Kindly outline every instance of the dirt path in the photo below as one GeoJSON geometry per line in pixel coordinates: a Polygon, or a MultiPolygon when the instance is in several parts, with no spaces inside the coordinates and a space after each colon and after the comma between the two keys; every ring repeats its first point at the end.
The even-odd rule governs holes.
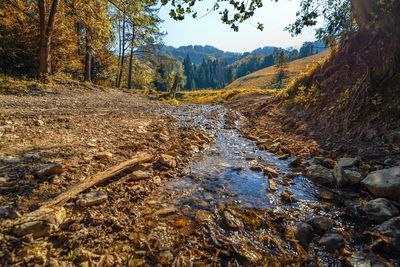
{"type": "MultiPolygon", "coordinates": [[[[0,238],[2,263],[7,265],[13,262],[32,260],[36,255],[15,256],[19,248],[11,244],[13,239],[9,236],[14,220],[27,213],[36,209],[45,201],[52,198],[73,185],[130,158],[139,151],[145,151],[154,155],[154,163],[141,165],[138,172],[131,174],[133,181],[113,184],[108,187],[98,189],[108,194],[108,204],[100,208],[102,218],[98,223],[111,230],[115,222],[127,231],[132,227],[135,214],[133,209],[166,179],[181,175],[196,147],[196,151],[203,147],[208,139],[201,140],[198,136],[202,131],[196,128],[174,124],[175,118],[161,114],[170,107],[157,101],[152,101],[142,96],[110,89],[93,89],[73,87],[41,90],[15,95],[0,95],[0,217],[3,233],[0,238]],[[158,159],[163,153],[171,155],[175,164],[172,168],[160,165],[158,159]],[[50,164],[58,164],[63,168],[55,175],[42,175],[44,169],[49,168],[50,164]]],[[[108,231],[102,228],[98,240],[104,248],[116,238],[121,239],[121,233],[116,233],[114,237],[107,236],[108,231]]],[[[82,219],[94,216],[95,210],[81,210],[75,215],[82,219]]],[[[74,246],[55,252],[54,256],[68,253],[74,246]]],[[[34,243],[21,247],[34,249],[38,244],[34,243]]],[[[69,219],[74,209],[69,208],[67,212],[69,219]]]]}

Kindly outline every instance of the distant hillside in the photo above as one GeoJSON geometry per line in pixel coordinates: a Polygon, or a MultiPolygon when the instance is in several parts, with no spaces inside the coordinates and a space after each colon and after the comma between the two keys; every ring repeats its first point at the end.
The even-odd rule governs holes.
{"type": "MultiPolygon", "coordinates": [[[[248,52],[243,53],[233,52],[226,52],[215,47],[208,45],[203,46],[201,45],[189,45],[187,46],[183,46],[176,48],[172,46],[164,46],[160,49],[161,54],[167,55],[175,58],[183,62],[187,55],[189,55],[192,62],[197,65],[200,65],[204,59],[212,58],[217,59],[223,61],[228,65],[234,64],[236,62],[252,55],[268,56],[274,53],[274,51],[284,48],[273,46],[266,46],[258,48],[248,52]]],[[[299,50],[291,48],[284,49],[290,54],[294,52],[293,56],[298,58],[305,57],[309,55],[321,52],[325,50],[323,42],[319,41],[315,41],[313,42],[305,42],[299,50]]]]}
{"type": "MultiPolygon", "coordinates": [[[[240,78],[231,83],[225,87],[226,89],[245,88],[251,88],[268,89],[272,87],[275,83],[276,75],[276,66],[270,66],[240,78]]],[[[288,63],[288,78],[286,81],[287,84],[291,79],[307,69],[307,65],[314,62],[318,61],[324,58],[327,54],[327,51],[311,56],[296,60],[288,63]]]]}
{"type": "Polygon", "coordinates": [[[192,62],[197,65],[202,63],[203,59],[207,59],[207,58],[211,57],[226,61],[227,64],[231,64],[243,57],[243,53],[229,52],[225,52],[212,46],[206,45],[207,46],[195,45],[191,45],[187,46],[182,46],[177,48],[170,46],[165,46],[161,49],[161,53],[171,56],[181,61],[183,61],[186,56],[189,55],[192,62]]]}

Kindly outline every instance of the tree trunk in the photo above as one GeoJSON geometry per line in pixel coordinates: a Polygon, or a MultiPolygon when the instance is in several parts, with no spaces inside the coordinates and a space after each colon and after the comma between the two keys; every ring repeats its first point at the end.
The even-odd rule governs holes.
{"type": "Polygon", "coordinates": [[[125,26],[126,24],[125,17],[123,18],[122,35],[122,43],[121,47],[122,51],[121,50],[120,66],[119,66],[117,82],[117,87],[120,88],[122,79],[122,75],[125,58],[125,26]]]}
{"type": "Polygon", "coordinates": [[[351,4],[352,12],[354,18],[356,22],[360,27],[360,28],[364,28],[368,26],[373,19],[374,19],[378,12],[378,5],[377,0],[351,0],[351,4]]]}
{"type": "Polygon", "coordinates": [[[132,25],[132,37],[131,41],[130,58],[129,64],[128,81],[128,89],[132,89],[132,77],[133,65],[133,61],[134,43],[134,39],[135,37],[134,32],[134,28],[132,25]]]}
{"type": "Polygon", "coordinates": [[[172,86],[170,90],[170,96],[174,99],[175,99],[177,91],[178,91],[179,82],[180,78],[178,72],[174,77],[174,81],[172,86]]]}
{"type": "Polygon", "coordinates": [[[88,38],[86,38],[86,47],[85,64],[85,71],[84,80],[88,82],[92,82],[92,50],[90,46],[88,38]]]}
{"type": "Polygon", "coordinates": [[[39,66],[39,73],[41,79],[46,80],[49,75],[51,71],[51,56],[50,52],[51,46],[51,39],[55,22],[55,18],[59,4],[59,0],[53,0],[52,2],[48,20],[46,25],[46,7],[45,0],[38,0],[39,11],[40,33],[40,43],[39,66]]]}
{"type": "Polygon", "coordinates": [[[122,46],[121,29],[121,22],[122,21],[118,20],[118,33],[119,45],[118,62],[118,66],[117,73],[115,81],[115,85],[116,87],[118,86],[119,74],[120,65],[121,61],[122,50],[122,46]]]}

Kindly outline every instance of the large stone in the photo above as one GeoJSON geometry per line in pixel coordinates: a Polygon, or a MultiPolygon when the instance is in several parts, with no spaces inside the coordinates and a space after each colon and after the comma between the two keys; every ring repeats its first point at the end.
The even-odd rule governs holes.
{"type": "Polygon", "coordinates": [[[44,177],[56,175],[61,174],[65,171],[64,170],[63,165],[58,163],[51,163],[45,165],[35,173],[39,177],[44,177]]]}
{"type": "Polygon", "coordinates": [[[106,193],[101,191],[93,191],[82,195],[78,201],[77,203],[82,207],[87,207],[92,206],[99,205],[107,201],[108,197],[106,193]]]}
{"type": "Polygon", "coordinates": [[[312,241],[313,235],[313,229],[309,224],[302,222],[298,224],[297,224],[294,229],[294,233],[295,237],[303,247],[307,249],[308,248],[311,241],[312,241]]]}
{"type": "Polygon", "coordinates": [[[345,241],[342,236],[336,233],[327,233],[321,238],[319,244],[328,252],[333,253],[338,249],[343,248],[345,245],[345,241]]]}
{"type": "Polygon", "coordinates": [[[177,164],[175,158],[172,156],[165,154],[163,154],[161,155],[159,160],[161,164],[167,167],[172,168],[176,168],[177,164]]]}
{"type": "Polygon", "coordinates": [[[386,247],[387,251],[389,251],[393,253],[400,253],[400,216],[387,220],[376,228],[378,232],[379,232],[386,237],[384,243],[386,247]]]}
{"type": "Polygon", "coordinates": [[[358,166],[360,161],[358,158],[341,158],[337,164],[335,166],[333,171],[335,179],[336,184],[339,186],[343,186],[351,183],[349,178],[345,175],[345,170],[348,169],[358,166]]]}
{"type": "Polygon", "coordinates": [[[395,216],[400,212],[398,210],[390,200],[383,198],[377,198],[366,203],[362,209],[366,214],[368,218],[379,223],[381,223],[395,216]]]}
{"type": "Polygon", "coordinates": [[[14,225],[13,230],[14,234],[19,237],[24,236],[30,234],[35,238],[47,236],[58,230],[60,225],[65,221],[66,217],[66,210],[62,207],[56,207],[52,208],[42,208],[28,214],[18,219],[14,225]]]}
{"type": "Polygon", "coordinates": [[[361,182],[375,197],[384,197],[398,201],[400,201],[400,166],[396,166],[388,169],[385,169],[372,172],[361,182]]]}
{"type": "Polygon", "coordinates": [[[306,172],[309,178],[314,182],[319,184],[326,185],[333,184],[334,180],[334,177],[331,169],[326,168],[321,165],[317,164],[318,165],[313,165],[307,168],[306,172]]]}
{"type": "Polygon", "coordinates": [[[330,218],[322,216],[313,216],[308,222],[318,234],[321,234],[332,229],[333,227],[333,222],[330,218]]]}

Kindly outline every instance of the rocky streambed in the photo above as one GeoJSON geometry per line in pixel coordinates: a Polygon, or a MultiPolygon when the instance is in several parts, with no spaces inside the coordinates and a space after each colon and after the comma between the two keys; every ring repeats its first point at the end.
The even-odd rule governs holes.
{"type": "MultiPolygon", "coordinates": [[[[115,181],[87,190],[56,209],[40,209],[40,223],[29,221],[29,216],[8,212],[8,219],[2,222],[3,229],[0,241],[2,250],[0,258],[4,264],[63,266],[209,266],[399,266],[400,224],[398,197],[399,164],[391,160],[381,165],[364,162],[359,158],[333,159],[313,156],[302,160],[286,149],[280,140],[272,140],[267,133],[262,137],[244,137],[239,131],[244,118],[238,113],[222,105],[182,105],[177,107],[156,107],[153,115],[157,120],[148,130],[143,126],[137,134],[149,135],[154,144],[143,146],[144,137],[134,144],[157,155],[153,161],[139,164],[132,172],[115,181]],[[158,120],[164,117],[174,119],[158,120]]],[[[63,171],[57,163],[40,170],[43,176],[52,176],[54,181],[63,171]]],[[[113,155],[103,151],[95,155],[98,161],[107,163],[113,155]]]]}
{"type": "Polygon", "coordinates": [[[343,158],[337,162],[328,158],[317,157],[304,161],[287,153],[274,141],[268,149],[275,154],[259,148],[258,144],[265,144],[265,140],[250,140],[239,133],[240,121],[244,119],[237,113],[222,106],[181,106],[171,112],[180,123],[205,130],[215,140],[202,152],[197,154],[186,170],[187,175],[178,179],[172,179],[163,186],[160,194],[149,199],[142,212],[152,215],[142,217],[143,230],[137,233],[153,251],[144,257],[139,253],[135,259],[143,263],[184,266],[208,264],[215,265],[314,266],[383,266],[398,265],[399,221],[397,203],[384,197],[367,202],[368,194],[356,188],[367,173],[366,168],[358,158],[343,158]]]}

